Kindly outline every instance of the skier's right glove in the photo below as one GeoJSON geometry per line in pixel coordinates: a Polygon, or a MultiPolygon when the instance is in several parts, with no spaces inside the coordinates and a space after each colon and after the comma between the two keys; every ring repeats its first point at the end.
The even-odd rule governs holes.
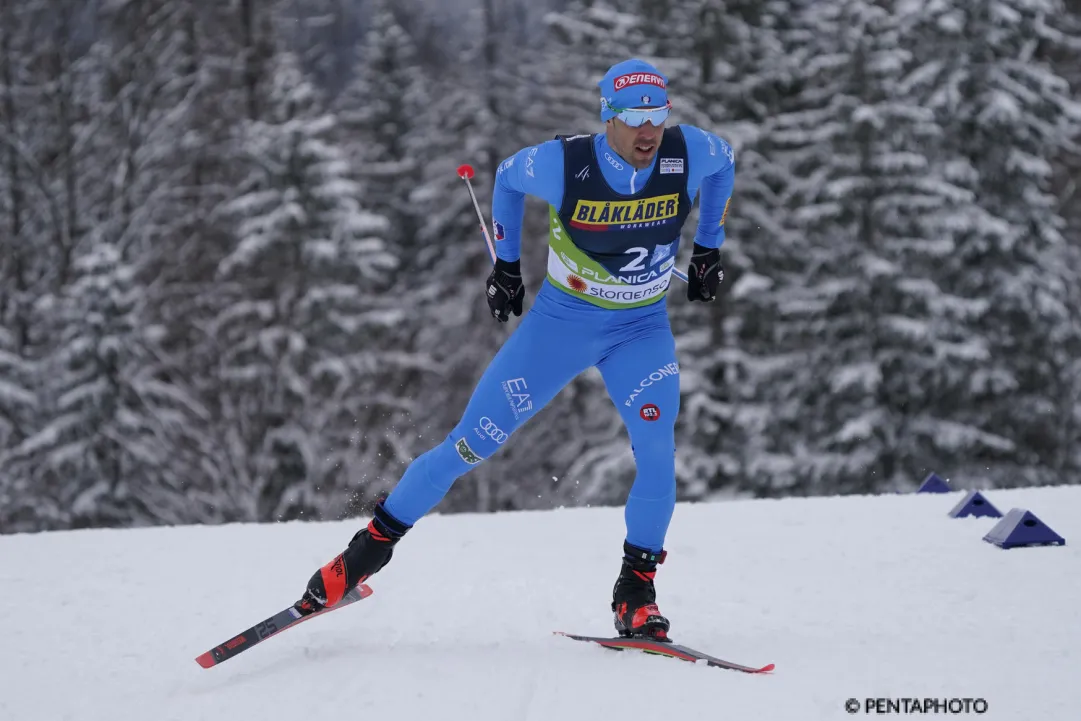
{"type": "Polygon", "coordinates": [[[497,258],[495,265],[486,282],[486,298],[490,309],[494,317],[501,322],[507,322],[511,311],[517,316],[521,316],[523,308],[524,290],[520,267],[520,259],[509,261],[497,258]]]}

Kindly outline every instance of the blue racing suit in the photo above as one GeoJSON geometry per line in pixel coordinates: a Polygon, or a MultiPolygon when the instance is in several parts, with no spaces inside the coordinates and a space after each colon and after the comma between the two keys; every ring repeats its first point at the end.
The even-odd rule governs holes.
{"type": "Polygon", "coordinates": [[[518,259],[526,193],[549,203],[549,270],[533,304],[482,375],[460,421],[443,442],[414,460],[384,503],[384,510],[409,527],[441,501],[456,479],[492,455],[579,373],[596,366],[628,430],[637,470],[625,507],[626,541],[643,549],[661,552],[676,501],[674,425],[679,408],[679,372],[674,341],[664,301],[678,252],[681,229],[699,190],[701,198],[695,243],[716,249],[724,240],[724,223],[733,186],[734,162],[732,147],[718,136],[691,125],[667,127],[651,167],[634,170],[613,151],[604,134],[562,137],[520,150],[498,166],[493,197],[493,227],[497,256],[506,260],[518,259]]]}

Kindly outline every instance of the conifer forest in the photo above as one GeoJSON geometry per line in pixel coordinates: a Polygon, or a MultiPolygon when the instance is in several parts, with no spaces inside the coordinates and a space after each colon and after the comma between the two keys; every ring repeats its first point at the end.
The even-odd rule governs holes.
{"type": "MultiPolygon", "coordinates": [[[[983,488],[1081,483],[1081,0],[0,0],[0,531],[343,518],[364,513],[418,455],[442,441],[458,421],[479,376],[519,319],[501,325],[491,317],[482,292],[492,261],[457,166],[470,162],[481,207],[489,213],[494,171],[513,152],[561,134],[600,132],[598,81],[610,64],[632,57],[647,59],[668,75],[674,122],[699,125],[729,141],[735,152],[735,191],[726,223],[722,296],[712,304],[690,303],[677,282],[666,300],[677,340],[681,405],[676,435],[679,500],[910,492],[931,472],[983,488]]],[[[459,479],[437,511],[448,513],[623,504],[636,469],[627,434],[597,371],[581,374],[492,457],[459,479]]],[[[530,198],[521,250],[527,309],[546,274],[547,207],[530,198]]],[[[676,268],[687,269],[695,215],[685,228],[676,268]]]]}

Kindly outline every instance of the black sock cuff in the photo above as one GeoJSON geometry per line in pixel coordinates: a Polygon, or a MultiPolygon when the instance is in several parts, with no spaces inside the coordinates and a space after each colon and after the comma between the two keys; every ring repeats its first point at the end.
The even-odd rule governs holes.
{"type": "Polygon", "coordinates": [[[388,537],[396,539],[404,535],[411,527],[404,524],[392,516],[384,507],[383,502],[381,502],[375,506],[373,517],[374,521],[382,532],[388,537]]]}

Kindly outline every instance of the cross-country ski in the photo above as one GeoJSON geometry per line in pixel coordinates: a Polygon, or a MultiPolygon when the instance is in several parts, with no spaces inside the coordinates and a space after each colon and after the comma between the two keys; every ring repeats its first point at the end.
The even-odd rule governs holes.
{"type": "Polygon", "coordinates": [[[347,592],[339,603],[332,608],[316,611],[300,608],[295,604],[288,607],[198,656],[195,661],[204,668],[211,668],[302,622],[347,606],[371,595],[373,590],[365,584],[360,584],[347,592]]]}
{"type": "Polygon", "coordinates": [[[594,643],[604,648],[617,651],[634,650],[649,654],[658,655],[696,663],[703,662],[710,666],[754,674],[760,674],[772,672],[776,666],[772,663],[759,667],[751,667],[720,659],[692,648],[669,641],[668,642],[647,638],[621,637],[601,637],[581,635],[562,632],[555,633],[574,640],[594,643]]]}

